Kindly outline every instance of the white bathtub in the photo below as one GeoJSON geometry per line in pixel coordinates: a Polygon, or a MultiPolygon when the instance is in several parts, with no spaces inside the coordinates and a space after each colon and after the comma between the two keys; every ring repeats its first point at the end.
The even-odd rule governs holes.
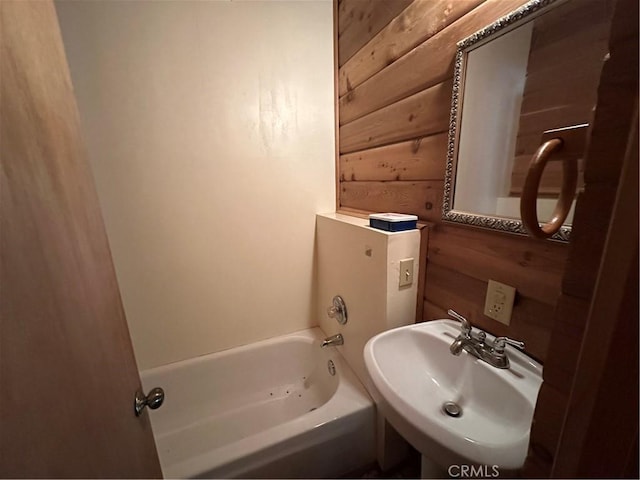
{"type": "Polygon", "coordinates": [[[234,478],[317,478],[338,476],[375,461],[375,406],[367,393],[334,346],[321,350],[320,343],[324,336],[319,327],[288,335],[144,371],[141,375],[145,391],[160,385],[165,391],[165,403],[159,410],[149,411],[164,478],[234,478]],[[335,367],[335,375],[330,375],[328,363],[331,359],[335,367]]]}

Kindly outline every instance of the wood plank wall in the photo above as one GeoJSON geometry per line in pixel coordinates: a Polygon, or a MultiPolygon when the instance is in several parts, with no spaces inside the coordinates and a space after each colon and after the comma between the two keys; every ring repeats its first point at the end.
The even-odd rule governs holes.
{"type": "MultiPolygon", "coordinates": [[[[534,478],[554,477],[565,478],[619,478],[624,476],[624,461],[616,465],[611,462],[611,445],[619,446],[618,457],[626,454],[625,446],[636,457],[633,471],[637,472],[637,439],[634,447],[632,438],[637,436],[637,334],[630,330],[624,334],[634,338],[635,342],[626,352],[629,363],[627,371],[617,373],[636,395],[635,406],[632,395],[618,397],[630,403],[622,406],[622,412],[629,408],[633,413],[622,420],[614,418],[620,409],[613,409],[597,420],[604,423],[612,417],[619,422],[613,439],[611,435],[600,438],[600,444],[589,450],[572,443],[558,447],[567,415],[571,413],[570,406],[583,404],[584,394],[573,396],[572,387],[588,318],[593,307],[591,303],[601,265],[610,220],[616,197],[624,159],[629,156],[638,162],[637,142],[633,151],[629,152],[629,137],[637,134],[638,90],[638,0],[619,0],[609,7],[614,10],[609,41],[610,58],[604,66],[598,91],[598,98],[593,127],[585,162],[585,186],[577,201],[573,235],[562,285],[562,294],[558,302],[544,373],[544,381],[539,395],[531,433],[530,450],[524,472],[526,476],[534,478]],[[592,458],[583,458],[576,470],[566,470],[567,457],[574,457],[580,454],[590,454],[592,458]]],[[[637,327],[637,289],[635,289],[635,305],[624,313],[633,317],[637,327]]],[[[629,215],[637,221],[637,183],[636,198],[629,207],[629,215]]],[[[633,226],[629,236],[639,234],[633,226]]],[[[625,285],[625,278],[621,275],[619,286],[625,285]]],[[[637,261],[631,269],[637,274],[637,261]]],[[[615,318],[604,319],[613,323],[615,318]]]]}
{"type": "MultiPolygon", "coordinates": [[[[520,114],[520,123],[516,141],[516,155],[512,172],[510,194],[519,197],[522,191],[531,158],[539,146],[542,133],[546,130],[586,123],[592,124],[598,84],[608,46],[611,12],[611,1],[593,0],[580,0],[559,5],[550,13],[535,19],[527,69],[527,75],[520,114]]],[[[562,181],[562,162],[550,162],[540,180],[539,195],[557,198],[560,192],[562,181]]],[[[578,189],[583,186],[583,162],[580,158],[578,189]]]]}
{"type": "Polygon", "coordinates": [[[454,59],[457,42],[523,4],[526,0],[416,0],[410,2],[395,0],[341,0],[338,6],[339,184],[339,209],[371,212],[392,211],[417,214],[421,220],[431,222],[423,310],[418,320],[442,318],[450,307],[469,318],[473,324],[492,333],[525,340],[529,354],[541,360],[545,360],[567,252],[566,245],[440,223],[454,59]],[[517,287],[518,294],[510,327],[505,326],[483,315],[484,298],[489,278],[517,287]]]}
{"type": "MultiPolygon", "coordinates": [[[[572,385],[615,196],[628,137],[638,105],[638,0],[600,0],[615,12],[609,44],[611,57],[602,71],[593,133],[589,144],[584,175],[585,191],[580,194],[576,213],[573,239],[570,246],[440,223],[440,208],[446,151],[446,119],[449,107],[444,93],[450,86],[456,42],[525,2],[517,0],[456,1],[414,0],[395,16],[387,11],[385,22],[378,20],[375,29],[360,25],[360,31],[368,31],[358,49],[342,54],[339,63],[339,208],[366,211],[397,211],[417,214],[424,220],[432,222],[428,240],[424,308],[418,319],[431,319],[445,316],[447,308],[456,308],[479,326],[495,333],[525,339],[529,352],[545,362],[545,380],[539,396],[532,429],[529,455],[523,475],[538,478],[567,474],[558,461],[565,461],[565,452],[557,452],[570,401],[580,402],[580,398],[572,398],[572,385]],[[506,328],[481,314],[486,284],[489,277],[516,286],[519,293],[511,326],[506,328]]],[[[626,431],[636,442],[628,442],[630,461],[625,465],[604,465],[600,453],[591,459],[606,476],[637,478],[637,421],[631,421],[626,431]],[[614,467],[626,467],[625,471],[615,471],[614,467]]],[[[377,1],[340,0],[339,13],[355,5],[375,10],[377,1]]],[[[580,476],[591,476],[595,470],[583,462],[580,476]]]]}

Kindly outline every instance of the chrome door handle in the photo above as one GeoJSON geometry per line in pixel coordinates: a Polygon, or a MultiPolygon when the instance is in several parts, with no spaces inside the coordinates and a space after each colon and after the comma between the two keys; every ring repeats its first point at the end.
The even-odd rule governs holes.
{"type": "Polygon", "coordinates": [[[160,387],[156,387],[151,390],[147,396],[140,390],[137,391],[135,395],[134,404],[135,415],[140,416],[147,405],[151,409],[156,409],[160,407],[163,403],[165,396],[164,390],[160,387]]]}

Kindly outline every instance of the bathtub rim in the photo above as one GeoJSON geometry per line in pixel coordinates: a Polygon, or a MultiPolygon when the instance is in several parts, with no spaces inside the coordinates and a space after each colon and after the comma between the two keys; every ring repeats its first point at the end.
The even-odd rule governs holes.
{"type": "MultiPolygon", "coordinates": [[[[297,445],[290,445],[287,449],[287,440],[298,441],[314,430],[323,436],[341,433],[342,426],[334,420],[343,419],[347,427],[350,421],[354,422],[359,413],[371,410],[373,420],[375,416],[375,403],[365,388],[336,347],[329,347],[324,355],[334,361],[339,376],[338,385],[334,393],[328,401],[316,409],[300,416],[224,445],[169,464],[163,461],[160,447],[158,451],[163,472],[166,478],[187,477],[196,477],[211,472],[221,471],[224,477],[224,469],[232,468],[244,458],[246,459],[246,471],[254,470],[267,450],[274,450],[284,455],[297,445]]],[[[278,345],[283,342],[301,340],[309,344],[311,348],[321,348],[320,344],[326,336],[320,327],[316,326],[287,334],[192,358],[141,371],[140,375],[144,385],[149,376],[173,375],[177,370],[201,363],[259,348],[278,345]]],[[[156,432],[151,421],[157,446],[165,434],[156,432]]],[[[371,441],[375,446],[375,437],[371,441]]]]}

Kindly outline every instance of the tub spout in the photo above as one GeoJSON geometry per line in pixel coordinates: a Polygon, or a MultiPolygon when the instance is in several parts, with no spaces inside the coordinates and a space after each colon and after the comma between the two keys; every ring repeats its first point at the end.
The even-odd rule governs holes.
{"type": "Polygon", "coordinates": [[[335,346],[342,345],[344,344],[344,340],[342,334],[337,334],[326,338],[322,343],[321,347],[324,348],[328,346],[335,346]]]}

